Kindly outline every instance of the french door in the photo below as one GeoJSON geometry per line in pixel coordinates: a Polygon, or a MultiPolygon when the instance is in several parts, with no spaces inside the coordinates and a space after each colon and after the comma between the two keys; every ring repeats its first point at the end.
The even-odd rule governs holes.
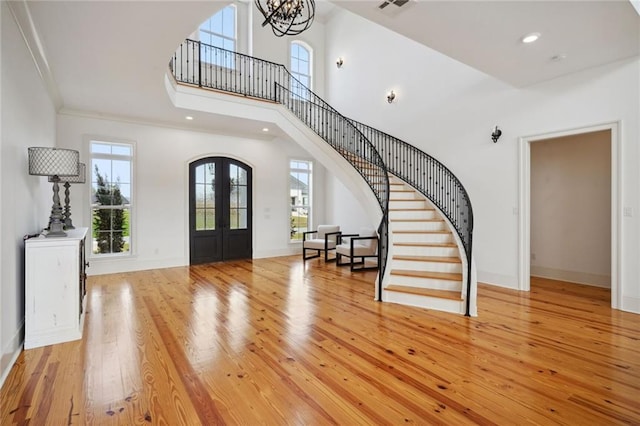
{"type": "Polygon", "coordinates": [[[252,170],[248,165],[233,159],[222,157],[208,157],[191,163],[189,169],[189,209],[190,231],[190,264],[195,264],[252,257],[252,230],[251,226],[252,210],[252,170]]]}

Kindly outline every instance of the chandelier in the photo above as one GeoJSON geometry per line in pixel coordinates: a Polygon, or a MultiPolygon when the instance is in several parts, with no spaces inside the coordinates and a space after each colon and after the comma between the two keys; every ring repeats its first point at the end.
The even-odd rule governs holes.
{"type": "Polygon", "coordinates": [[[279,37],[286,35],[298,35],[310,27],[314,19],[315,13],[315,0],[254,0],[256,5],[264,17],[263,27],[270,24],[275,35],[279,37]],[[264,1],[264,5],[260,3],[264,1]]]}

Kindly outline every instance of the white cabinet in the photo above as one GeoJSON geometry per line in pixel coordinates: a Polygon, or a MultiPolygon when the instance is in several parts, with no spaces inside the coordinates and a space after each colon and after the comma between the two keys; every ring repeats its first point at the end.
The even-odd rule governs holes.
{"type": "Polygon", "coordinates": [[[85,306],[86,285],[85,264],[85,239],[88,228],[78,228],[66,231],[67,237],[50,238],[38,237],[25,240],[25,349],[33,348],[82,338],[85,306]]]}

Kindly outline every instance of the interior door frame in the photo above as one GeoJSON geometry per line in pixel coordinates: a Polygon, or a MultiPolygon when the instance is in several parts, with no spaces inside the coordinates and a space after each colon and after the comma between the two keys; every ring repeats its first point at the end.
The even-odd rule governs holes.
{"type": "Polygon", "coordinates": [[[606,130],[610,130],[611,138],[610,144],[611,152],[611,308],[620,309],[622,305],[621,283],[622,259],[622,204],[622,156],[620,139],[622,124],[619,120],[600,124],[522,137],[519,138],[519,161],[520,165],[519,188],[519,209],[520,213],[518,226],[519,248],[519,279],[518,288],[522,291],[530,291],[530,248],[531,208],[530,202],[531,182],[531,144],[543,140],[606,130]]]}
{"type": "MultiPolygon", "coordinates": [[[[186,238],[183,251],[184,265],[190,265],[190,198],[189,194],[190,190],[190,166],[193,162],[204,159],[222,157],[241,162],[245,164],[255,171],[255,165],[251,162],[243,158],[227,153],[206,153],[190,158],[185,161],[183,168],[183,186],[184,190],[183,205],[184,222],[183,231],[186,238]]],[[[254,196],[255,192],[255,186],[254,173],[252,173],[250,183],[252,188],[250,201],[252,206],[253,211],[255,204],[254,196]]],[[[255,232],[253,232],[255,224],[254,218],[255,214],[251,214],[249,220],[252,229],[251,236],[251,245],[255,248],[255,232]]]]}

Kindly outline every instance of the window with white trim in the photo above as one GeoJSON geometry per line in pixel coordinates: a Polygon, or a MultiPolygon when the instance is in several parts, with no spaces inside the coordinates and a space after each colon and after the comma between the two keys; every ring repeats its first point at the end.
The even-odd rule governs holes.
{"type": "Polygon", "coordinates": [[[130,254],[132,247],[132,202],[134,145],[129,143],[115,143],[106,141],[90,140],[91,168],[91,231],[90,235],[92,252],[94,256],[121,254],[130,254]]]}
{"type": "Polygon", "coordinates": [[[302,241],[302,233],[310,230],[311,222],[311,205],[312,183],[312,162],[303,160],[290,160],[290,183],[289,187],[290,205],[290,237],[291,241],[302,241]]]}
{"type": "Polygon", "coordinates": [[[308,99],[306,88],[311,89],[312,80],[311,79],[312,56],[311,49],[306,47],[301,42],[295,41],[291,43],[290,61],[291,63],[291,73],[294,78],[291,84],[291,89],[294,95],[296,95],[304,99],[308,99]]]}
{"type": "MultiPolygon", "coordinates": [[[[235,5],[229,5],[211,17],[199,26],[199,39],[201,43],[234,52],[236,51],[237,34],[236,31],[236,17],[237,13],[235,5]]],[[[206,46],[201,46],[200,56],[202,61],[208,63],[229,68],[233,68],[235,64],[234,55],[209,48],[206,46]]]]}

